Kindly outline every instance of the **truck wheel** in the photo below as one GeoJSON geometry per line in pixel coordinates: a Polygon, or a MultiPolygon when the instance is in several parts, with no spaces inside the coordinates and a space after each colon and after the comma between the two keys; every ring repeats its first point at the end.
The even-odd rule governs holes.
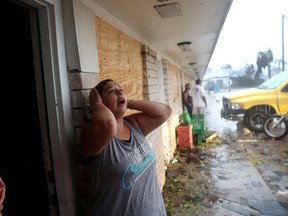
{"type": "Polygon", "coordinates": [[[248,111],[246,115],[245,114],[244,122],[248,129],[252,131],[258,132],[262,132],[263,130],[263,124],[265,119],[268,115],[269,114],[268,111],[261,109],[253,109],[249,111],[248,111]]]}

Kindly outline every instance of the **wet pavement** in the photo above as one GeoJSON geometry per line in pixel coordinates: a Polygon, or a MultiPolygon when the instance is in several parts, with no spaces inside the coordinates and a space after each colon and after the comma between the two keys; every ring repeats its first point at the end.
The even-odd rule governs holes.
{"type": "Polygon", "coordinates": [[[163,190],[163,194],[165,201],[168,215],[177,215],[181,216],[190,215],[204,216],[205,215],[227,216],[248,215],[262,216],[271,215],[288,216],[288,137],[280,141],[272,140],[268,139],[264,134],[255,134],[235,122],[225,120],[220,117],[221,102],[223,94],[229,94],[229,92],[207,93],[208,107],[205,114],[205,119],[207,130],[212,134],[218,132],[218,137],[208,144],[203,144],[191,150],[187,149],[178,149],[175,154],[175,158],[168,167],[167,172],[167,179],[163,190]]]}
{"type": "MultiPolygon", "coordinates": [[[[259,172],[257,168],[260,164],[265,163],[260,157],[255,149],[251,150],[251,147],[247,155],[247,147],[244,145],[251,145],[251,143],[244,144],[236,142],[235,144],[223,145],[214,149],[215,158],[210,162],[213,164],[210,170],[214,184],[214,193],[221,201],[219,208],[214,215],[231,215],[231,213],[238,213],[240,215],[288,215],[288,210],[277,201],[277,192],[270,189],[270,188],[266,183],[263,177],[259,172]]],[[[285,186],[288,186],[287,177],[287,172],[279,175],[281,171],[275,172],[274,168],[269,168],[269,173],[267,177],[271,178],[275,177],[276,183],[283,182],[283,191],[286,191],[285,186]]],[[[281,188],[277,188],[282,191],[281,188]]]]}

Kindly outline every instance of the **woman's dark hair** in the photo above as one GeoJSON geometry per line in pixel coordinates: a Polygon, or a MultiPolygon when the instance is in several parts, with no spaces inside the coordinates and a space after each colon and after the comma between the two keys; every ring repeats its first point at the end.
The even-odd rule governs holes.
{"type": "Polygon", "coordinates": [[[97,84],[95,88],[96,88],[100,96],[102,97],[102,95],[103,89],[106,84],[111,81],[115,81],[111,79],[106,79],[104,80],[103,80],[97,84]]]}

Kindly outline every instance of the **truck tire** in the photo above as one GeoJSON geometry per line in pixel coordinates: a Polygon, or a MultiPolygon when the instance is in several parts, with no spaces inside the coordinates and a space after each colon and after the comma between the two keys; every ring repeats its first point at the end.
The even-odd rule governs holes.
{"type": "Polygon", "coordinates": [[[261,109],[257,108],[259,109],[252,109],[248,111],[247,112],[244,118],[244,123],[247,127],[250,130],[256,132],[263,132],[263,126],[265,118],[269,115],[269,112],[267,110],[261,109]]]}

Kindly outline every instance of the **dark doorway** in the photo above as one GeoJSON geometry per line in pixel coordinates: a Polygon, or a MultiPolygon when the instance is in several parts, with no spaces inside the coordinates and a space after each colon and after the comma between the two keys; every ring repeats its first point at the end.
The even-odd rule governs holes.
{"type": "Polygon", "coordinates": [[[4,201],[4,208],[2,212],[4,216],[25,215],[37,215],[46,216],[51,215],[45,165],[44,161],[43,150],[37,94],[36,87],[39,89],[39,83],[36,82],[35,74],[40,72],[35,70],[35,58],[41,59],[41,56],[36,56],[34,51],[35,43],[32,39],[32,32],[35,36],[35,28],[32,28],[32,23],[37,23],[37,10],[16,1],[0,0],[1,44],[1,53],[2,107],[2,116],[1,120],[2,130],[2,139],[0,151],[0,175],[6,185],[6,197],[4,201]],[[4,89],[4,82],[6,87],[4,89]]]}

